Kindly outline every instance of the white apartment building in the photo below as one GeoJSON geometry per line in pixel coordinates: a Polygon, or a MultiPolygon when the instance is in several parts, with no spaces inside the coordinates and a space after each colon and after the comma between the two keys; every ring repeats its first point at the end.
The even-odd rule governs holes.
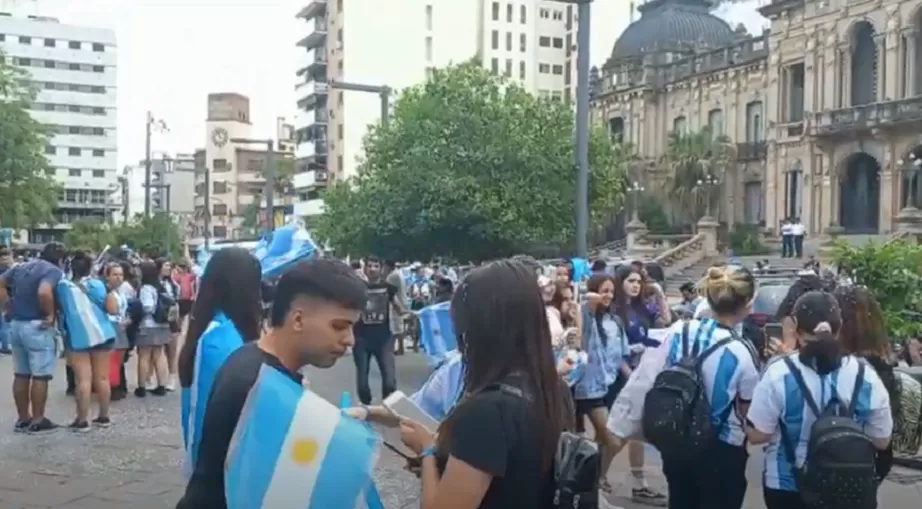
{"type": "MultiPolygon", "coordinates": [[[[182,226],[193,219],[195,210],[195,183],[196,169],[193,155],[178,155],[174,157],[163,156],[151,160],[151,213],[159,213],[169,211],[172,217],[182,226]]],[[[145,191],[146,169],[145,161],[140,161],[137,165],[125,166],[119,179],[121,190],[121,199],[115,201],[123,207],[115,216],[114,220],[131,219],[145,213],[145,191]]]]}
{"type": "Polygon", "coordinates": [[[295,118],[297,171],[294,182],[296,194],[294,214],[303,218],[323,213],[322,190],[330,180],[354,176],[363,151],[362,143],[369,125],[380,121],[382,108],[380,94],[337,89],[330,84],[341,83],[390,88],[398,94],[400,90],[423,82],[431,69],[478,58],[484,66],[498,74],[504,74],[534,93],[549,97],[567,98],[575,75],[575,9],[567,4],[545,0],[467,0],[461,1],[427,0],[312,0],[296,16],[305,21],[304,37],[296,43],[304,52],[296,63],[297,114],[295,118]]]}
{"type": "MultiPolygon", "coordinates": [[[[51,130],[45,153],[62,188],[54,223],[42,225],[31,232],[31,242],[40,243],[61,238],[71,222],[84,218],[108,219],[119,207],[112,196],[119,190],[118,182],[116,127],[116,38],[113,30],[63,24],[53,18],[34,16],[18,17],[12,12],[0,12],[0,49],[8,62],[27,70],[39,92],[31,110],[32,116],[51,130]]],[[[14,5],[4,1],[3,7],[14,5]]]]}

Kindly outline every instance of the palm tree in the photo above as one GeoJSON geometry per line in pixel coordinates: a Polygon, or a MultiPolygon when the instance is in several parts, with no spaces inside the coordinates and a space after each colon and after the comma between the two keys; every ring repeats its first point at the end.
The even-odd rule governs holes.
{"type": "Polygon", "coordinates": [[[682,218],[693,221],[703,216],[721,193],[726,174],[734,167],[736,158],[735,147],[726,136],[714,136],[707,126],[700,131],[693,133],[674,132],[669,135],[666,150],[660,159],[660,167],[667,171],[666,200],[670,203],[674,219],[682,218]]]}

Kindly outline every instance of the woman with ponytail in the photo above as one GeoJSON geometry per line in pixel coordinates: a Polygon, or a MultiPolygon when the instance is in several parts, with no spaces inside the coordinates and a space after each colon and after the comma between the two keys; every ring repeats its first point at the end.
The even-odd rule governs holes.
{"type": "Polygon", "coordinates": [[[766,509],[798,509],[804,507],[795,478],[795,470],[804,467],[812,426],[818,419],[807,403],[806,389],[821,411],[835,400],[842,405],[850,406],[852,394],[857,394],[853,417],[878,450],[886,450],[889,445],[893,424],[889,394],[875,370],[858,368],[863,361],[847,352],[837,338],[844,323],[835,296],[821,291],[809,291],[796,300],[791,313],[796,350],[770,364],[756,387],[748,413],[747,436],[752,444],[768,444],[765,452],[763,481],[766,509]],[[803,383],[798,382],[798,374],[802,375],[803,383]],[[855,385],[859,381],[861,385],[857,392],[855,385]]]}

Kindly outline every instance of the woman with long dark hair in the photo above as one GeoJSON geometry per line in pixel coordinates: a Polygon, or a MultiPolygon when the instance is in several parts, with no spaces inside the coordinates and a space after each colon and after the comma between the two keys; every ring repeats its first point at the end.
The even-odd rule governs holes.
{"type": "Polygon", "coordinates": [[[168,362],[163,348],[171,341],[172,336],[166,311],[173,303],[163,286],[159,268],[154,261],[147,261],[140,264],[141,284],[138,294],[142,312],[137,339],[138,358],[137,363],[138,386],[135,390],[135,397],[145,397],[148,391],[147,386],[153,371],[158,383],[150,392],[158,397],[166,394],[169,375],[168,362]]]}
{"type": "Polygon", "coordinates": [[[179,381],[182,388],[182,422],[187,452],[187,469],[194,467],[204,415],[204,404],[213,384],[213,378],[228,356],[245,343],[258,340],[262,329],[262,302],[260,289],[261,271],[259,263],[246,249],[232,247],[219,250],[209,261],[199,286],[198,296],[193,303],[185,339],[178,360],[179,381]]]}
{"type": "Polygon", "coordinates": [[[452,301],[452,313],[465,364],[463,397],[439,427],[437,437],[417,423],[405,421],[400,424],[403,442],[422,457],[422,509],[430,509],[449,506],[470,509],[546,506],[553,496],[553,461],[561,432],[571,428],[572,418],[566,387],[556,370],[544,303],[533,272],[521,263],[504,259],[473,270],[459,287],[452,301]]]}

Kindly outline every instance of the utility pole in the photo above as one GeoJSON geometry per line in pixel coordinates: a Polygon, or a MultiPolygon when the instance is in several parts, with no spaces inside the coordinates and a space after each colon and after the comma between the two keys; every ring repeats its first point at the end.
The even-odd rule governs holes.
{"type": "Polygon", "coordinates": [[[151,143],[153,121],[153,117],[151,111],[148,111],[146,115],[145,130],[145,217],[150,217],[151,213],[151,180],[152,176],[151,143]]]}
{"type": "Polygon", "coordinates": [[[381,125],[386,128],[389,124],[390,104],[390,97],[393,91],[389,86],[378,86],[336,81],[330,81],[328,84],[330,88],[343,90],[378,94],[380,98],[381,118],[381,125]]]}
{"type": "Polygon", "coordinates": [[[267,208],[268,223],[266,231],[270,233],[275,230],[274,211],[274,198],[276,183],[275,152],[274,144],[276,140],[270,139],[231,138],[230,142],[240,144],[250,143],[251,144],[265,144],[266,148],[265,171],[266,185],[265,192],[267,208]]]}
{"type": "Polygon", "coordinates": [[[205,204],[204,209],[204,243],[206,251],[210,249],[211,225],[211,209],[210,205],[211,191],[211,173],[210,169],[206,167],[204,170],[204,183],[205,187],[204,194],[204,200],[205,204]]]}

